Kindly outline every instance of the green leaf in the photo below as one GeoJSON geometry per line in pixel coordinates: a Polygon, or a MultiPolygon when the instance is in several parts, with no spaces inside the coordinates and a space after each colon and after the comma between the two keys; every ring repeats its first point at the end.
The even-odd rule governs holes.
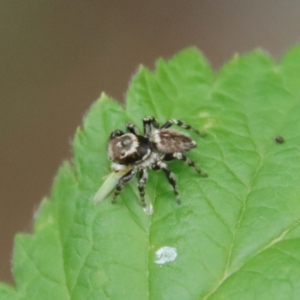
{"type": "Polygon", "coordinates": [[[85,118],[83,126],[77,130],[73,143],[74,161],[64,163],[56,176],[51,197],[44,200],[35,216],[33,235],[20,234],[16,236],[13,264],[15,287],[0,284],[0,299],[20,300],[61,299],[186,299],[244,299],[300,299],[300,293],[300,97],[300,45],[287,52],[281,63],[276,63],[262,51],[257,50],[243,56],[235,56],[216,76],[201,54],[194,48],[183,51],[169,61],[159,60],[154,73],[142,67],[132,81],[128,92],[126,109],[104,95],[94,104],[85,118]],[[141,131],[143,117],[153,114],[161,123],[170,118],[178,118],[207,133],[207,137],[203,139],[191,134],[198,143],[198,148],[187,154],[210,176],[205,179],[179,161],[170,163],[170,167],[176,175],[183,205],[176,204],[172,190],[163,173],[150,171],[146,192],[154,207],[153,216],[146,215],[140,205],[135,181],[125,187],[115,205],[111,204],[111,195],[96,205],[92,199],[110,171],[110,163],[107,158],[107,138],[114,129],[123,129],[127,121],[135,122],[141,131]],[[285,143],[276,143],[275,136],[282,136],[285,143]],[[168,256],[158,257],[161,252],[168,256]]]}

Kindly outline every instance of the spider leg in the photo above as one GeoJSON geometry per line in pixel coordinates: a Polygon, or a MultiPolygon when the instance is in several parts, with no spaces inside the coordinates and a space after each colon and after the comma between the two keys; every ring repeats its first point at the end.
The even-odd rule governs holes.
{"type": "Polygon", "coordinates": [[[148,179],[148,174],[147,169],[143,168],[142,168],[139,174],[138,183],[138,188],[141,201],[142,206],[145,207],[146,207],[145,196],[145,186],[148,179]]]}
{"type": "Polygon", "coordinates": [[[164,154],[161,158],[161,160],[168,161],[175,159],[181,160],[185,162],[186,164],[194,169],[203,177],[208,177],[208,174],[202,170],[196,165],[194,161],[193,161],[189,158],[180,152],[176,152],[174,153],[164,154]]]}
{"type": "Polygon", "coordinates": [[[134,168],[132,169],[120,178],[118,182],[113,196],[112,203],[115,203],[116,201],[117,196],[120,194],[125,184],[129,182],[135,175],[136,173],[136,169],[134,168]]]}
{"type": "Polygon", "coordinates": [[[127,131],[136,135],[139,135],[139,131],[135,124],[131,123],[127,123],[126,126],[127,131]]]}
{"type": "Polygon", "coordinates": [[[174,174],[173,174],[165,163],[161,161],[158,161],[153,164],[152,164],[151,168],[154,170],[162,170],[165,174],[169,182],[172,186],[176,198],[176,202],[179,204],[181,203],[176,180],[174,174]]]}
{"type": "Polygon", "coordinates": [[[203,137],[207,135],[203,132],[200,132],[195,128],[190,125],[183,122],[179,120],[175,119],[170,119],[159,128],[164,129],[166,129],[170,127],[175,124],[176,125],[185,129],[190,130],[194,132],[203,137]]]}
{"type": "Polygon", "coordinates": [[[145,136],[149,136],[151,132],[151,126],[153,126],[153,127],[158,129],[159,128],[159,124],[154,117],[148,116],[143,119],[143,124],[144,134],[145,136]]]}
{"type": "Polygon", "coordinates": [[[114,130],[110,135],[109,140],[111,140],[119,136],[120,136],[124,135],[124,132],[118,129],[116,130],[114,130]]]}

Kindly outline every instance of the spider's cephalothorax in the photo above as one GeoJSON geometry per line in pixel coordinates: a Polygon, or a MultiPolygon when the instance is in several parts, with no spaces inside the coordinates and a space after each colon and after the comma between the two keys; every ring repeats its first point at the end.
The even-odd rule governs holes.
{"type": "Polygon", "coordinates": [[[196,142],[186,135],[180,132],[168,128],[174,124],[183,128],[191,130],[200,135],[199,131],[189,125],[178,120],[170,119],[160,127],[158,123],[153,117],[147,117],[143,119],[144,135],[140,135],[136,126],[132,123],[126,124],[127,134],[120,130],[116,130],[111,133],[108,144],[108,153],[109,159],[113,162],[112,167],[114,171],[118,171],[128,169],[129,171],[123,176],[119,180],[116,187],[113,198],[113,203],[120,193],[124,185],[128,182],[138,173],[138,188],[142,204],[145,208],[145,185],[148,178],[147,168],[154,170],[162,170],[165,174],[169,182],[172,186],[177,202],[180,203],[179,195],[176,182],[174,175],[167,166],[166,162],[175,159],[182,160],[188,165],[192,167],[201,175],[205,177],[208,175],[196,166],[194,162],[184,155],[183,153],[188,151],[196,147],[196,142]]]}

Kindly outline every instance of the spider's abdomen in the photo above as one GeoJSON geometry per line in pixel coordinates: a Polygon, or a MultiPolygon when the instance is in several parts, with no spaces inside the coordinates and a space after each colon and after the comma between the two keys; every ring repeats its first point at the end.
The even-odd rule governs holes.
{"type": "Polygon", "coordinates": [[[161,130],[156,130],[151,134],[150,139],[150,140],[153,144],[157,150],[163,153],[168,153],[185,152],[191,150],[191,149],[196,147],[196,142],[186,135],[181,133],[180,132],[168,129],[159,129],[161,130]]]}
{"type": "Polygon", "coordinates": [[[110,160],[117,163],[127,165],[136,163],[143,160],[148,157],[151,152],[150,146],[151,147],[150,143],[148,139],[144,137],[139,135],[135,135],[130,133],[115,137],[109,140],[108,147],[108,155],[110,160]]]}

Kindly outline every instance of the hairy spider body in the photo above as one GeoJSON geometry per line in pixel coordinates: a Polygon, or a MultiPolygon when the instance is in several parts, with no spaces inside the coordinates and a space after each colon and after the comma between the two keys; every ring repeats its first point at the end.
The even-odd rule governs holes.
{"type": "Polygon", "coordinates": [[[161,130],[156,130],[151,134],[150,135],[149,139],[154,145],[157,151],[164,153],[168,153],[185,152],[191,150],[191,149],[196,147],[196,142],[192,140],[192,139],[185,135],[176,131],[169,129],[163,129],[161,130]]]}
{"type": "Polygon", "coordinates": [[[189,166],[193,168],[204,177],[208,175],[197,167],[194,162],[184,155],[183,153],[188,151],[196,147],[196,142],[186,135],[182,133],[168,128],[174,124],[186,129],[193,131],[199,135],[201,135],[198,130],[179,120],[170,119],[160,127],[158,123],[153,117],[147,117],[143,119],[144,135],[140,135],[136,126],[132,123],[126,124],[127,134],[120,130],[116,130],[111,133],[108,144],[108,154],[109,158],[112,162],[112,170],[117,171],[128,169],[129,171],[123,176],[119,180],[116,187],[112,201],[115,202],[116,198],[120,193],[125,184],[128,182],[139,172],[138,179],[138,187],[139,193],[143,207],[146,207],[145,198],[145,187],[148,177],[147,169],[158,170],[162,170],[165,174],[172,187],[178,203],[180,203],[179,193],[177,188],[177,184],[174,175],[167,166],[166,162],[175,159],[182,160],[189,166]]]}

